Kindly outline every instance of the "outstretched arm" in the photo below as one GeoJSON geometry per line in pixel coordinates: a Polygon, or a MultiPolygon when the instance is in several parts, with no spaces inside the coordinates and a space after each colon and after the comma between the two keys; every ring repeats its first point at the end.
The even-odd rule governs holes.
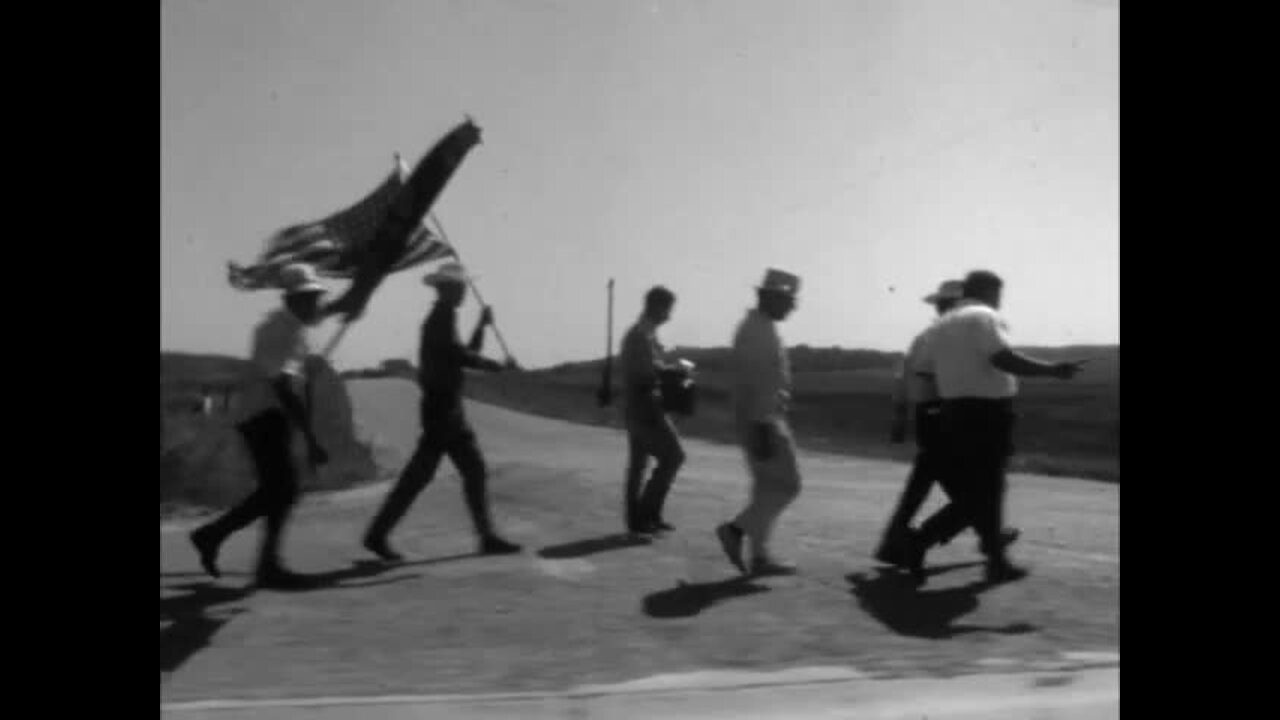
{"type": "Polygon", "coordinates": [[[990,359],[991,364],[998,369],[1008,373],[1022,377],[1053,377],[1061,379],[1071,379],[1081,368],[1084,362],[1061,362],[1053,363],[1041,361],[1030,357],[1016,351],[1011,348],[1006,348],[993,354],[990,359]]]}

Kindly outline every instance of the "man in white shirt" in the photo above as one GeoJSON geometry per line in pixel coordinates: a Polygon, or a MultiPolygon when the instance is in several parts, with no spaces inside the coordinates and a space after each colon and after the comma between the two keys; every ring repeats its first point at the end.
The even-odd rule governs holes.
{"type": "MultiPolygon", "coordinates": [[[[933,379],[916,373],[926,333],[936,325],[938,319],[954,308],[963,297],[963,280],[947,280],[939,285],[937,291],[925,297],[924,302],[934,306],[937,314],[928,327],[916,335],[905,354],[895,377],[893,400],[894,412],[890,434],[892,443],[899,444],[905,442],[909,412],[914,414],[914,432],[918,450],[909,476],[874,556],[878,561],[897,565],[908,564],[910,556],[911,521],[922,506],[932,486],[944,470],[941,443],[941,402],[933,379]]],[[[1001,533],[1004,544],[1011,544],[1018,536],[1017,529],[1006,529],[1001,533]]],[[[943,545],[952,538],[941,539],[943,545]]]]}
{"type": "Polygon", "coordinates": [[[662,347],[657,339],[657,328],[669,320],[675,303],[675,294],[666,288],[657,285],[646,293],[643,314],[624,336],[620,354],[620,366],[624,387],[623,398],[625,423],[628,435],[629,449],[625,489],[625,512],[627,529],[633,533],[647,533],[674,529],[663,517],[663,507],[675,477],[685,460],[685,455],[673,423],[664,410],[658,372],[665,367],[662,347]],[[649,456],[656,460],[656,467],[642,492],[641,487],[649,456]]]}
{"type": "Polygon", "coordinates": [[[970,525],[979,534],[981,551],[987,556],[987,581],[1005,582],[1023,578],[1027,571],[1009,562],[1002,536],[1006,464],[1013,450],[1012,435],[1015,420],[1013,401],[1019,387],[1015,376],[1073,378],[1083,364],[1079,362],[1048,363],[1032,359],[1014,350],[999,310],[1004,282],[992,272],[980,270],[966,276],[961,303],[926,333],[916,371],[933,378],[942,401],[941,425],[946,471],[939,479],[952,502],[925,522],[913,545],[910,567],[920,578],[926,550],[970,525]]]}
{"type": "Polygon", "coordinates": [[[758,304],[739,324],[733,341],[735,418],[737,431],[752,477],[751,499],[746,508],[733,520],[717,527],[716,534],[729,561],[742,572],[748,572],[741,553],[744,537],[750,539],[752,554],[751,573],[757,575],[793,573],[796,567],[772,557],[767,543],[779,516],[798,496],[801,482],[796,460],[794,440],[786,420],[786,414],[790,398],[790,369],[785,347],[775,325],[790,315],[796,307],[799,277],[781,270],[769,269],[761,286],[757,288],[758,304]]]}
{"type": "Polygon", "coordinates": [[[304,402],[308,351],[307,330],[336,309],[331,305],[322,307],[321,300],[325,292],[310,264],[291,264],[280,271],[280,284],[283,290],[283,307],[270,311],[254,330],[251,351],[251,370],[242,394],[237,428],[244,438],[257,471],[258,488],[245,500],[215,520],[195,530],[190,536],[204,569],[215,578],[220,576],[217,560],[220,547],[229,536],[260,518],[265,518],[266,526],[256,571],[257,586],[266,588],[295,589],[302,587],[305,578],[290,571],[280,562],[279,551],[284,527],[298,497],[299,483],[292,450],[295,432],[300,432],[307,444],[308,458],[314,467],[328,461],[327,455],[316,440],[304,402]]]}
{"type": "MultiPolygon", "coordinates": [[[[909,413],[914,411],[914,426],[917,452],[911,472],[875,554],[875,559],[892,564],[904,562],[911,520],[923,504],[940,471],[939,447],[941,403],[932,381],[914,372],[927,328],[915,336],[902,360],[895,378],[893,401],[894,412],[890,436],[894,445],[905,442],[909,413]]],[[[937,319],[952,309],[962,296],[962,281],[948,280],[940,284],[937,291],[924,298],[925,302],[935,307],[936,317],[929,327],[933,327],[937,319]]]]}

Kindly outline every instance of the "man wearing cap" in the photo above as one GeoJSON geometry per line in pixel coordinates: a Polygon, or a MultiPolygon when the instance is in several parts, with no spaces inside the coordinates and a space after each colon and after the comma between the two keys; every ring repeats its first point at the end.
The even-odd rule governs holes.
{"type": "Polygon", "coordinates": [[[447,263],[424,278],[424,283],[436,289],[438,299],[421,327],[418,370],[421,393],[421,434],[414,454],[367,530],[363,541],[364,547],[387,561],[399,561],[403,557],[389,545],[388,536],[420,492],[431,482],[443,456],[448,455],[462,478],[465,499],[478,539],[480,552],[487,554],[506,554],[520,552],[520,547],[501,538],[493,528],[487,498],[487,469],[475,435],[463,413],[462,392],[465,367],[495,372],[510,366],[480,356],[485,330],[494,321],[491,308],[484,308],[468,345],[463,346],[458,337],[456,314],[466,295],[467,273],[459,263],[447,263]]]}
{"type": "Polygon", "coordinates": [[[932,378],[942,401],[941,436],[946,471],[938,477],[951,502],[925,522],[913,542],[909,567],[921,577],[926,550],[971,525],[979,535],[981,552],[987,557],[986,573],[988,582],[1007,582],[1025,577],[1026,570],[1013,564],[1006,555],[1007,543],[1001,535],[1006,484],[1005,470],[1012,451],[1013,401],[1018,389],[1016,376],[1070,379],[1079,372],[1081,362],[1048,363],[1030,358],[1014,350],[1000,312],[1003,281],[993,272],[982,270],[969,273],[962,286],[963,297],[954,310],[941,318],[926,334],[915,370],[932,378]]]}
{"type": "MultiPolygon", "coordinates": [[[[874,556],[878,560],[889,564],[906,565],[910,560],[911,521],[922,506],[932,486],[944,470],[942,454],[940,420],[942,404],[931,376],[919,375],[916,371],[926,333],[962,299],[963,280],[948,280],[941,283],[937,291],[924,298],[924,302],[935,307],[936,315],[929,327],[917,334],[910,345],[896,374],[893,399],[894,409],[891,431],[891,442],[898,444],[905,441],[909,412],[914,411],[915,435],[918,450],[911,472],[874,556]]],[[[1006,545],[1015,542],[1020,532],[1013,528],[1002,530],[1002,538],[1006,545]]],[[[949,536],[939,540],[944,545],[953,538],[949,536]]]]}
{"type": "Polygon", "coordinates": [[[750,573],[758,575],[794,573],[795,567],[774,557],[769,550],[769,538],[779,516],[800,493],[800,477],[796,460],[794,441],[786,420],[791,381],[789,360],[775,324],[789,316],[796,308],[799,277],[781,270],[769,269],[761,286],[757,288],[758,303],[739,324],[733,341],[735,418],[737,430],[752,477],[750,503],[736,518],[717,527],[716,535],[729,561],[742,572],[748,572],[743,557],[743,539],[750,538],[752,555],[750,573]]]}
{"type": "Polygon", "coordinates": [[[255,573],[259,587],[290,589],[302,587],[304,577],[287,570],[279,558],[283,529],[299,494],[298,475],[292,452],[292,440],[299,431],[307,444],[308,458],[314,467],[328,461],[315,436],[303,401],[309,350],[307,330],[335,311],[335,305],[320,305],[325,292],[311,265],[298,263],[281,268],[279,280],[284,293],[283,306],[272,311],[256,326],[252,340],[250,377],[243,390],[237,429],[244,437],[257,472],[258,487],[247,499],[215,520],[195,530],[190,536],[205,570],[214,577],[220,576],[217,560],[220,547],[230,535],[261,517],[265,519],[265,532],[255,573]]]}
{"type": "Polygon", "coordinates": [[[663,506],[674,479],[686,457],[673,423],[664,411],[658,374],[665,366],[662,347],[657,338],[657,328],[669,320],[676,300],[675,294],[665,287],[655,286],[646,293],[642,315],[624,336],[619,361],[624,386],[623,401],[629,448],[624,500],[627,529],[634,534],[674,529],[663,517],[663,506]],[[647,484],[641,487],[649,456],[656,460],[656,466],[647,484]]]}
{"type": "MultiPolygon", "coordinates": [[[[895,376],[891,440],[895,445],[905,442],[909,411],[914,410],[917,451],[912,470],[875,554],[876,559],[893,565],[905,562],[911,520],[920,509],[939,473],[938,439],[941,404],[933,383],[914,371],[927,328],[914,337],[895,376]]],[[[937,318],[952,309],[962,296],[962,281],[948,280],[940,284],[937,291],[924,298],[924,302],[935,306],[937,318]]]]}

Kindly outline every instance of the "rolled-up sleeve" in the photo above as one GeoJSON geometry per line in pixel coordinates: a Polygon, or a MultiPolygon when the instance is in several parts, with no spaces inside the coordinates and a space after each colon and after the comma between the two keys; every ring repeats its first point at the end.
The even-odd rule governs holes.
{"type": "Polygon", "coordinates": [[[976,345],[986,358],[1002,351],[1010,349],[1011,345],[1005,321],[993,311],[979,313],[974,316],[971,329],[976,345]]]}

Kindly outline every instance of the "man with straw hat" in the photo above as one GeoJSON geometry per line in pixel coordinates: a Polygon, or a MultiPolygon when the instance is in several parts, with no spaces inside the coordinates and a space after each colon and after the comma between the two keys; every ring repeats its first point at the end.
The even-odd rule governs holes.
{"type": "Polygon", "coordinates": [[[925,552],[971,525],[980,538],[980,550],[986,557],[986,580],[990,583],[1010,582],[1026,576],[1027,570],[1012,563],[1006,552],[1008,543],[1003,530],[1007,462],[1013,451],[1012,434],[1016,419],[1013,403],[1018,390],[1017,377],[1051,377],[1067,380],[1079,373],[1083,362],[1044,362],[1015,351],[1001,313],[1004,281],[991,271],[977,270],[968,274],[963,283],[961,301],[926,334],[915,371],[932,376],[942,402],[940,424],[946,471],[939,479],[952,502],[926,520],[912,539],[907,566],[917,578],[922,580],[925,552]]]}
{"type": "Polygon", "coordinates": [[[480,356],[486,328],[493,324],[492,310],[485,306],[468,345],[462,345],[457,332],[456,315],[465,298],[470,277],[460,263],[450,262],[424,277],[424,283],[437,291],[437,301],[421,327],[418,369],[421,392],[421,435],[415,452],[364,535],[363,546],[384,560],[397,561],[403,557],[389,545],[388,537],[420,492],[431,482],[442,458],[447,454],[462,477],[465,498],[479,542],[479,552],[486,554],[518,553],[521,548],[499,536],[492,527],[487,495],[487,469],[475,435],[463,412],[462,391],[465,367],[495,372],[514,365],[509,360],[507,365],[480,356]]]}
{"type": "MultiPolygon", "coordinates": [[[[937,291],[923,298],[924,302],[935,307],[936,316],[927,328],[916,335],[905,354],[895,379],[893,399],[894,412],[891,430],[891,441],[896,444],[905,443],[909,414],[914,414],[914,430],[917,452],[912,469],[874,556],[880,562],[904,566],[910,558],[911,521],[922,506],[930,490],[943,471],[940,420],[942,403],[932,378],[915,373],[926,333],[963,298],[963,280],[946,280],[940,284],[937,291]]],[[[1006,529],[1004,535],[1006,542],[1011,543],[1017,538],[1018,530],[1006,529]]]]}
{"type": "Polygon", "coordinates": [[[735,414],[738,436],[744,449],[752,480],[750,503],[736,518],[719,526],[716,535],[729,561],[742,572],[748,571],[742,555],[744,537],[750,540],[752,553],[750,572],[755,575],[789,574],[795,572],[795,567],[773,557],[768,546],[769,538],[779,516],[800,493],[800,480],[793,438],[785,417],[790,397],[790,369],[785,347],[775,325],[789,316],[796,307],[800,279],[792,273],[769,268],[761,285],[757,289],[758,303],[739,324],[733,341],[735,414]]]}
{"type": "Polygon", "coordinates": [[[308,351],[308,329],[336,311],[332,305],[320,305],[326,291],[310,264],[296,263],[281,268],[277,281],[283,292],[283,307],[272,310],[254,330],[251,353],[251,376],[243,392],[237,428],[243,436],[257,471],[258,488],[248,498],[215,520],[195,530],[190,536],[205,571],[215,577],[221,576],[217,563],[219,549],[229,536],[260,518],[265,518],[265,531],[255,575],[259,588],[295,589],[304,585],[304,577],[286,569],[279,556],[284,527],[297,500],[299,489],[298,474],[291,449],[296,432],[300,432],[307,443],[308,457],[313,467],[327,462],[328,457],[317,441],[303,402],[308,351]]]}

